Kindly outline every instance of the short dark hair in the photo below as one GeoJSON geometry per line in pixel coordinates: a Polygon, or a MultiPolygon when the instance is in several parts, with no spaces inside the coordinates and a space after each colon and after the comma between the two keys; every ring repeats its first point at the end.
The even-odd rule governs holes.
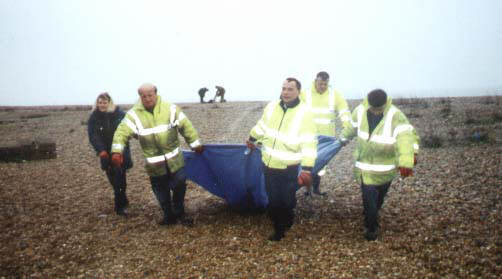
{"type": "Polygon", "coordinates": [[[385,91],[381,89],[375,89],[368,93],[368,100],[369,104],[373,107],[380,107],[386,103],[387,101],[387,95],[385,91]]]}
{"type": "Polygon", "coordinates": [[[321,79],[321,80],[325,81],[329,80],[329,74],[327,72],[323,71],[322,71],[318,73],[316,77],[317,79],[321,79]]]}
{"type": "Polygon", "coordinates": [[[295,82],[296,86],[296,87],[298,90],[299,92],[301,89],[301,83],[295,78],[290,77],[286,79],[289,82],[295,82]]]}

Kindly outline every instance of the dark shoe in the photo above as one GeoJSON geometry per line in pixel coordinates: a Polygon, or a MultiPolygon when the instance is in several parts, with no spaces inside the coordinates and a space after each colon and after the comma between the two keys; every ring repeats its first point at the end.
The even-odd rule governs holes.
{"type": "Polygon", "coordinates": [[[286,224],[285,225],[285,231],[289,231],[293,225],[293,221],[289,222],[286,224]]]}
{"type": "Polygon", "coordinates": [[[188,217],[184,215],[182,215],[179,219],[181,224],[188,227],[193,227],[194,223],[193,219],[188,217]]]}
{"type": "Polygon", "coordinates": [[[317,195],[323,196],[327,195],[327,192],[321,192],[317,189],[316,189],[312,191],[314,192],[313,193],[317,195]]]}
{"type": "Polygon", "coordinates": [[[280,241],[285,236],[284,232],[276,232],[278,231],[275,232],[271,235],[269,236],[268,240],[273,241],[280,241]]]}
{"type": "Polygon", "coordinates": [[[157,223],[161,226],[168,226],[176,224],[176,220],[174,219],[165,219],[165,218],[161,221],[157,223]]]}
{"type": "Polygon", "coordinates": [[[120,216],[127,217],[128,215],[127,209],[125,208],[121,208],[116,210],[116,214],[120,216]]]}
{"type": "Polygon", "coordinates": [[[378,229],[374,229],[376,230],[367,230],[365,234],[364,235],[365,239],[369,241],[373,241],[377,239],[378,235],[378,229]]]}

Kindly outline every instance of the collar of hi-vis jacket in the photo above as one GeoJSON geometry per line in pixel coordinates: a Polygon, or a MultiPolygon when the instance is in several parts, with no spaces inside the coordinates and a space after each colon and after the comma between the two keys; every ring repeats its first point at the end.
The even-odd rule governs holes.
{"type": "Polygon", "coordinates": [[[310,90],[306,90],[305,93],[305,100],[309,108],[313,109],[314,112],[323,113],[333,113],[335,108],[335,101],[334,90],[331,90],[331,88],[329,85],[327,88],[324,92],[318,92],[315,85],[315,81],[313,81],[310,90]],[[327,110],[320,108],[321,109],[313,108],[313,103],[312,96],[313,94],[324,95],[322,94],[327,94],[329,95],[328,100],[329,101],[327,110]]]}
{"type": "Polygon", "coordinates": [[[383,118],[371,136],[371,138],[368,132],[361,129],[361,125],[366,112],[369,108],[369,104],[366,98],[363,102],[363,107],[357,110],[357,122],[352,124],[354,124],[357,126],[358,136],[362,139],[381,144],[393,144],[396,142],[397,136],[399,133],[411,130],[414,128],[409,124],[401,124],[396,127],[392,131],[392,121],[394,114],[399,111],[396,107],[392,106],[392,101],[390,97],[388,97],[383,114],[383,118]],[[377,134],[375,134],[377,128],[383,124],[383,129],[377,134]]]}
{"type": "MultiPolygon", "coordinates": [[[[146,136],[151,134],[164,132],[174,127],[178,126],[180,122],[186,117],[183,113],[180,113],[179,117],[180,118],[176,119],[176,106],[173,104],[170,105],[170,112],[169,123],[163,123],[154,127],[143,127],[143,124],[138,116],[135,111],[136,109],[139,112],[143,111],[147,111],[143,105],[140,100],[132,110],[128,111],[128,114],[135,120],[133,122],[125,117],[125,123],[139,136],[146,136]]],[[[153,114],[160,114],[162,105],[160,96],[157,96],[157,101],[155,106],[153,110],[153,114]]]]}
{"type": "Polygon", "coordinates": [[[300,100],[298,96],[297,98],[292,101],[289,104],[285,103],[281,98],[280,104],[281,108],[285,111],[287,109],[296,107],[300,102],[300,100]]]}

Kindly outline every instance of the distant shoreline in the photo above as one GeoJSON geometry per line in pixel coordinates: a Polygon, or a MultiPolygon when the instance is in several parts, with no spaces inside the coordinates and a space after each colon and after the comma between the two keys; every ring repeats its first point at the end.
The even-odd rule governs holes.
{"type": "MultiPolygon", "coordinates": [[[[11,105],[13,106],[5,105],[0,105],[0,111],[27,110],[42,110],[65,111],[88,111],[92,110],[93,105],[25,105],[11,105]]],[[[433,100],[438,99],[472,99],[485,98],[498,97],[502,95],[485,95],[481,96],[457,96],[453,97],[449,96],[439,97],[412,97],[402,98],[398,97],[392,99],[396,101],[401,100],[431,99],[433,100]]],[[[222,105],[227,105],[239,103],[261,103],[271,101],[269,100],[262,100],[260,101],[229,101],[225,103],[205,103],[202,105],[209,105],[213,104],[222,105]]],[[[192,105],[201,104],[198,102],[182,102],[178,103],[176,102],[174,103],[181,106],[186,105],[192,105]]],[[[118,104],[118,106],[122,108],[127,109],[133,106],[133,104],[118,104]]],[[[348,102],[358,102],[362,101],[362,99],[347,99],[348,102]]]]}

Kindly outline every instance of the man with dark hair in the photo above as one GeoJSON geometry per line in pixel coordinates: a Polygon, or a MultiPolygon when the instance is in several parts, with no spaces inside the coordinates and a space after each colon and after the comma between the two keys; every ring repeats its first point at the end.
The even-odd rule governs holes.
{"type": "Polygon", "coordinates": [[[249,149],[254,150],[257,144],[262,143],[262,158],[265,180],[265,186],[269,201],[267,212],[274,225],[274,232],[268,239],[272,241],[279,241],[285,236],[285,232],[293,226],[294,214],[294,209],[296,205],[296,192],[299,185],[311,185],[311,171],[314,165],[317,154],[317,142],[315,136],[315,128],[312,124],[312,115],[308,108],[298,99],[301,88],[300,82],[294,78],[287,78],[283,83],[280,100],[270,102],[266,107],[261,118],[251,131],[247,144],[249,149]],[[300,174],[297,173],[301,164],[300,174]]]}
{"type": "MultiPolygon", "coordinates": [[[[317,135],[321,135],[335,137],[335,120],[338,114],[342,122],[344,128],[350,125],[350,112],[346,100],[340,92],[334,89],[329,89],[329,74],[324,71],[320,71],[317,75],[310,89],[301,92],[300,99],[305,102],[314,115],[314,124],[317,129],[317,135]]],[[[327,168],[323,168],[318,174],[313,174],[313,193],[320,195],[326,195],[326,193],[320,191],[321,176],[325,174],[327,168]]],[[[310,190],[304,193],[310,196],[310,190]]]]}
{"type": "Polygon", "coordinates": [[[319,79],[324,81],[328,81],[329,79],[329,74],[327,72],[323,71],[322,71],[318,73],[316,77],[316,79],[319,79]]]}
{"type": "Polygon", "coordinates": [[[418,147],[418,137],[415,130],[406,117],[398,108],[392,105],[391,98],[387,96],[386,92],[380,89],[375,89],[369,93],[361,105],[355,108],[352,114],[352,126],[342,131],[341,142],[345,142],[357,135],[357,144],[354,156],[356,160],[354,170],[354,177],[361,185],[362,198],[364,207],[364,225],[366,229],[364,237],[370,241],[377,239],[379,226],[378,221],[378,213],[384,202],[385,197],[392,181],[399,172],[402,177],[412,176],[413,172],[412,168],[416,162],[414,154],[418,147]]]}
{"type": "Polygon", "coordinates": [[[210,91],[205,87],[201,88],[200,88],[198,92],[198,93],[200,97],[200,103],[204,103],[204,100],[203,100],[205,96],[205,93],[208,91],[210,91]]]}

